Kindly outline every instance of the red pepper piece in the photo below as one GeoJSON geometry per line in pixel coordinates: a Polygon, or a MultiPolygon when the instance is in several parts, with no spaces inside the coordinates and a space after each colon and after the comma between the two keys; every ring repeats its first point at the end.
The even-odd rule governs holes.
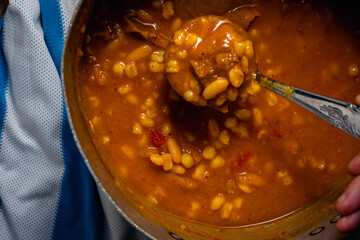
{"type": "Polygon", "coordinates": [[[159,148],[160,147],[164,145],[167,140],[167,137],[164,136],[156,130],[155,129],[151,129],[150,131],[150,135],[151,141],[154,146],[159,148]]]}
{"type": "Polygon", "coordinates": [[[249,152],[247,153],[241,154],[240,157],[239,157],[235,160],[231,162],[230,167],[231,171],[235,172],[236,171],[240,171],[242,167],[249,159],[252,154],[249,152]]]}

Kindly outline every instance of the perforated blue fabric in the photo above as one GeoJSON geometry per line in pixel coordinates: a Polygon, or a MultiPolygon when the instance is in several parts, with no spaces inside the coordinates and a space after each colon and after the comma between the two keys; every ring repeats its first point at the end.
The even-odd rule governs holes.
{"type": "Polygon", "coordinates": [[[0,75],[0,239],[146,239],[140,234],[133,230],[104,196],[100,195],[73,141],[65,114],[59,71],[63,42],[74,10],[79,0],[13,0],[10,4],[1,22],[0,75]]]}

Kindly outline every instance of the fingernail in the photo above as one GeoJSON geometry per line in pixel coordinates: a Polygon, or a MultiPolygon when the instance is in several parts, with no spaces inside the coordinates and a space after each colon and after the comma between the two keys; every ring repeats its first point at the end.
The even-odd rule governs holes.
{"type": "Polygon", "coordinates": [[[338,202],[342,202],[346,200],[347,195],[345,193],[343,194],[338,198],[338,202]]]}
{"type": "Polygon", "coordinates": [[[339,221],[343,222],[343,223],[347,221],[349,219],[347,218],[349,217],[346,216],[342,217],[339,221]]]}

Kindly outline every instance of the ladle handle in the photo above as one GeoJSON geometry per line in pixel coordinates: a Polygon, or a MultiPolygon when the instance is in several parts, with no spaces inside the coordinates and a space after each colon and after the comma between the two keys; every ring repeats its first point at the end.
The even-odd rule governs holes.
{"type": "Polygon", "coordinates": [[[359,139],[360,139],[360,107],[354,104],[347,102],[342,101],[321,95],[304,90],[281,83],[271,79],[265,76],[260,73],[257,73],[257,79],[261,86],[262,86],[281,95],[282,96],[298,104],[325,120],[342,130],[346,132],[359,139]]]}

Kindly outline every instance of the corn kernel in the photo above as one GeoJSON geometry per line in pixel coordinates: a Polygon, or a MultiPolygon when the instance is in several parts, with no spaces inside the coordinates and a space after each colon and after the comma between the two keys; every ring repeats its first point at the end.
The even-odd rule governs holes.
{"type": "Polygon", "coordinates": [[[256,83],[252,83],[248,88],[247,91],[250,95],[254,95],[261,90],[261,86],[260,85],[256,83]]]}
{"type": "Polygon", "coordinates": [[[103,137],[102,141],[104,145],[109,143],[110,142],[110,138],[108,136],[104,136],[106,137],[103,137]]]}
{"type": "Polygon", "coordinates": [[[122,77],[125,67],[125,64],[122,62],[116,62],[113,66],[113,72],[116,76],[121,77],[122,77]]]}
{"type": "Polygon", "coordinates": [[[166,70],[167,73],[175,73],[179,72],[179,68],[178,63],[176,60],[170,60],[167,65],[166,70]]]}
{"type": "Polygon", "coordinates": [[[183,51],[179,51],[177,52],[177,56],[181,59],[185,59],[187,56],[187,51],[185,50],[181,50],[183,51]]]}
{"type": "Polygon", "coordinates": [[[186,153],[184,153],[183,155],[182,153],[181,160],[182,165],[186,168],[190,168],[192,167],[194,162],[193,163],[193,158],[190,154],[186,153]]]}
{"type": "Polygon", "coordinates": [[[130,94],[126,96],[126,100],[130,103],[134,105],[138,105],[139,102],[138,97],[132,94],[130,94]]]}
{"type": "Polygon", "coordinates": [[[253,192],[253,189],[246,185],[240,184],[237,186],[244,192],[249,194],[253,192]]]}
{"type": "Polygon", "coordinates": [[[282,171],[279,171],[277,175],[279,176],[277,177],[283,177],[287,175],[288,173],[288,171],[286,170],[282,171]]]}
{"type": "Polygon", "coordinates": [[[359,72],[359,67],[354,64],[351,64],[349,67],[349,69],[348,74],[353,77],[354,77],[358,76],[360,71],[359,72]]]}
{"type": "Polygon", "coordinates": [[[202,156],[206,159],[210,160],[214,158],[216,155],[216,150],[214,146],[209,146],[205,147],[205,148],[202,153],[202,156]]]}
{"type": "Polygon", "coordinates": [[[235,127],[231,128],[231,131],[241,138],[247,138],[249,137],[249,133],[246,126],[243,124],[239,124],[235,127]]]}
{"type": "Polygon", "coordinates": [[[136,66],[135,62],[130,62],[132,63],[126,64],[125,69],[126,75],[127,73],[128,78],[133,78],[137,76],[138,74],[137,66],[136,66]]]}
{"type": "Polygon", "coordinates": [[[140,120],[142,125],[146,127],[152,127],[154,126],[154,122],[151,118],[147,117],[145,113],[142,113],[140,116],[140,120]]]}
{"type": "Polygon", "coordinates": [[[222,131],[221,131],[219,135],[219,138],[220,142],[224,144],[224,145],[228,145],[230,140],[230,136],[228,131],[226,129],[222,131]]]}
{"type": "Polygon", "coordinates": [[[217,194],[219,195],[215,196],[211,203],[210,209],[214,211],[217,210],[219,210],[221,207],[225,202],[225,198],[223,194],[217,194]]]}
{"type": "Polygon", "coordinates": [[[204,179],[206,170],[206,166],[203,164],[199,165],[195,168],[195,169],[193,174],[192,177],[193,178],[200,181],[204,179]]]}
{"type": "Polygon", "coordinates": [[[191,202],[191,210],[194,211],[198,211],[200,208],[200,204],[197,202],[191,202]]]}
{"type": "Polygon", "coordinates": [[[131,91],[131,89],[132,89],[130,85],[126,84],[126,85],[121,86],[116,90],[122,95],[126,94],[131,91]]]}
{"type": "Polygon", "coordinates": [[[134,148],[131,147],[127,145],[124,145],[120,147],[120,148],[125,155],[131,159],[134,159],[135,157],[135,152],[134,148]]]}
{"type": "Polygon", "coordinates": [[[164,135],[170,135],[172,128],[171,130],[171,125],[168,123],[164,123],[164,125],[162,127],[161,133],[164,135]]]}
{"type": "Polygon", "coordinates": [[[135,62],[140,60],[144,58],[149,56],[152,52],[153,50],[151,46],[147,45],[143,45],[135,49],[131,52],[128,55],[126,59],[127,62],[135,62]]]}
{"type": "Polygon", "coordinates": [[[225,164],[225,160],[224,158],[220,156],[217,156],[211,161],[210,166],[211,168],[216,169],[223,167],[225,164]]]}
{"type": "Polygon", "coordinates": [[[142,134],[143,131],[141,125],[139,123],[135,123],[132,130],[134,134],[138,135],[142,134]]]}
{"type": "Polygon", "coordinates": [[[171,155],[172,159],[174,163],[179,164],[181,163],[181,158],[182,152],[178,144],[175,139],[171,138],[170,137],[167,141],[167,147],[171,155]]]}
{"type": "Polygon", "coordinates": [[[246,44],[245,42],[239,42],[241,43],[236,43],[235,46],[235,51],[238,57],[242,57],[243,56],[245,52],[246,44]]]}
{"type": "Polygon", "coordinates": [[[190,91],[185,91],[184,94],[184,99],[187,101],[192,102],[190,101],[195,101],[196,96],[195,96],[194,92],[190,91]]]}
{"type": "Polygon", "coordinates": [[[273,93],[272,92],[268,92],[266,99],[269,106],[275,106],[278,102],[277,96],[273,93]]]}
{"type": "Polygon", "coordinates": [[[175,19],[172,24],[171,27],[171,32],[175,32],[176,31],[181,27],[182,23],[181,18],[175,18],[175,19]]]}
{"type": "Polygon", "coordinates": [[[246,109],[240,109],[236,111],[235,112],[235,116],[240,120],[246,120],[250,119],[250,118],[252,114],[252,112],[250,110],[246,109]]]}
{"type": "Polygon", "coordinates": [[[213,140],[217,138],[219,134],[220,130],[220,129],[217,123],[214,119],[209,119],[208,126],[208,134],[210,139],[213,140]]]}
{"type": "Polygon", "coordinates": [[[239,68],[237,67],[229,71],[228,76],[229,74],[229,80],[233,87],[234,86],[236,88],[240,87],[242,85],[244,78],[244,74],[242,70],[239,68]]]}
{"type": "Polygon", "coordinates": [[[246,41],[245,55],[248,59],[252,59],[254,56],[254,51],[253,46],[251,41],[246,41]]]}
{"type": "Polygon", "coordinates": [[[165,65],[162,63],[154,62],[150,62],[149,65],[149,71],[155,73],[163,72],[165,69],[165,65]]]}
{"type": "Polygon", "coordinates": [[[174,14],[175,13],[174,11],[173,2],[169,1],[162,3],[162,17],[166,19],[170,19],[174,14]]]}
{"type": "Polygon", "coordinates": [[[100,99],[99,98],[94,96],[95,97],[89,97],[88,99],[90,103],[93,107],[95,107],[99,106],[100,102],[100,99]]]}
{"type": "Polygon", "coordinates": [[[254,120],[254,126],[257,127],[261,126],[263,122],[263,117],[262,113],[258,108],[254,108],[253,110],[254,120]]]}
{"type": "Polygon", "coordinates": [[[184,174],[185,174],[186,170],[183,166],[179,165],[175,165],[174,167],[173,165],[172,171],[176,173],[181,175],[184,174]]]}
{"type": "Polygon", "coordinates": [[[268,134],[267,130],[263,130],[265,129],[262,130],[261,129],[257,135],[257,139],[263,139],[267,134],[268,136],[268,134]]]}
{"type": "Polygon", "coordinates": [[[173,162],[170,154],[166,153],[167,154],[163,154],[161,157],[164,159],[163,165],[163,169],[166,171],[168,171],[172,169],[173,167],[173,162]]]}
{"type": "Polygon", "coordinates": [[[158,154],[151,154],[150,157],[151,162],[159,166],[162,166],[164,162],[164,158],[163,158],[158,154]]]}
{"type": "Polygon", "coordinates": [[[164,59],[163,56],[165,52],[162,50],[158,51],[156,51],[151,54],[151,61],[159,63],[162,63],[164,59]]]}
{"type": "Polygon", "coordinates": [[[237,122],[236,118],[232,117],[233,118],[227,118],[225,121],[225,127],[229,129],[233,128],[237,126],[237,122]]]}
{"type": "Polygon", "coordinates": [[[241,198],[236,198],[235,200],[234,198],[233,204],[234,202],[234,206],[236,209],[240,209],[241,208],[243,203],[243,199],[241,198]]]}
{"type": "Polygon", "coordinates": [[[233,204],[229,202],[227,203],[226,203],[222,206],[221,211],[221,217],[222,219],[226,219],[229,218],[230,214],[233,209],[233,204]]]}

